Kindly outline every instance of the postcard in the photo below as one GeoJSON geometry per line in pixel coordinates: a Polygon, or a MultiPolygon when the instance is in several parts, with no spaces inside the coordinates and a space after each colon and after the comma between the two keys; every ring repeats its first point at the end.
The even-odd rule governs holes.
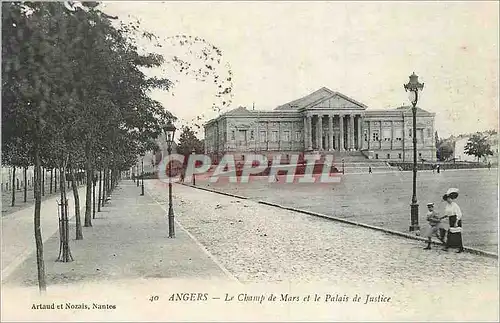
{"type": "Polygon", "coordinates": [[[330,321],[499,321],[498,256],[498,119],[499,111],[498,2],[461,2],[155,1],[56,2],[2,2],[2,251],[2,317],[4,322],[25,321],[249,322],[330,321]]]}

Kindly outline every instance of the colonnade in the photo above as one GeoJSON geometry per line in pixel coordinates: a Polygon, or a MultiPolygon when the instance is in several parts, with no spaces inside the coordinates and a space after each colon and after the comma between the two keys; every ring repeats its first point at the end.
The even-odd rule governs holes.
{"type": "Polygon", "coordinates": [[[327,114],[319,113],[317,114],[306,114],[304,118],[304,137],[306,150],[317,150],[322,151],[326,150],[330,151],[337,150],[343,151],[358,150],[362,149],[362,135],[363,115],[357,114],[327,114]],[[324,128],[324,120],[326,117],[328,121],[328,126],[326,130],[324,128]],[[336,126],[334,131],[334,123],[336,126]],[[324,130],[327,133],[323,134],[324,130]]]}

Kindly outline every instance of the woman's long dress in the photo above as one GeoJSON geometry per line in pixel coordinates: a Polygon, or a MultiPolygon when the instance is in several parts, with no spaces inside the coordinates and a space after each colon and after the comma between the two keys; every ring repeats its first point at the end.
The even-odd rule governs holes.
{"type": "MultiPolygon", "coordinates": [[[[462,249],[463,247],[462,232],[451,232],[452,229],[454,225],[457,220],[457,216],[455,215],[449,217],[449,221],[450,229],[448,230],[447,247],[450,248],[457,248],[462,249]]],[[[457,226],[461,228],[462,228],[462,221],[458,220],[457,226]]]]}

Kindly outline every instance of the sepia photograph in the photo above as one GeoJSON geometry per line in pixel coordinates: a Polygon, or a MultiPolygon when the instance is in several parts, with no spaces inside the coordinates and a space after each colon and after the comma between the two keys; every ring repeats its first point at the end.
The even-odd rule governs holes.
{"type": "Polygon", "coordinates": [[[498,250],[499,246],[499,1],[72,1],[2,1],[1,243],[1,317],[4,322],[94,322],[123,321],[150,322],[256,322],[469,321],[496,322],[500,319],[498,250]]]}

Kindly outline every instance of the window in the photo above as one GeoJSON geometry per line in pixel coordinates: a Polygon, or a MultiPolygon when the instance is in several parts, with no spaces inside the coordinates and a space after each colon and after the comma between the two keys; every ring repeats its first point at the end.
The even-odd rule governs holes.
{"type": "Polygon", "coordinates": [[[284,131],[284,140],[285,142],[289,142],[290,140],[290,132],[288,131],[284,131]]]}
{"type": "Polygon", "coordinates": [[[235,140],[235,130],[232,130],[231,133],[231,140],[235,140]]]}
{"type": "Polygon", "coordinates": [[[379,132],[377,131],[373,131],[372,136],[372,141],[379,141],[379,132]]]}
{"type": "Polygon", "coordinates": [[[254,140],[254,132],[253,129],[250,133],[250,140],[254,140]]]}
{"type": "Polygon", "coordinates": [[[377,154],[375,154],[375,159],[379,159],[379,155],[377,154]]]}
{"type": "Polygon", "coordinates": [[[277,142],[278,140],[278,131],[272,131],[272,136],[271,140],[274,142],[277,142]]]}
{"type": "Polygon", "coordinates": [[[266,131],[261,131],[260,134],[260,142],[265,142],[266,140],[266,131]]]}
{"type": "Polygon", "coordinates": [[[243,141],[247,141],[247,131],[245,130],[239,130],[239,140],[243,141]]]}
{"type": "Polygon", "coordinates": [[[420,140],[422,142],[424,142],[424,129],[418,129],[418,138],[417,136],[418,140],[420,140]]]}
{"type": "Polygon", "coordinates": [[[390,159],[390,154],[387,154],[387,159],[390,159]]]}
{"type": "Polygon", "coordinates": [[[301,132],[300,131],[296,131],[296,138],[295,136],[296,141],[301,141],[301,132]]]}
{"type": "Polygon", "coordinates": [[[420,154],[419,152],[419,158],[423,157],[422,156],[421,152],[420,154]]]}
{"type": "Polygon", "coordinates": [[[411,136],[412,138],[412,128],[409,128],[408,134],[410,138],[411,136]]]}
{"type": "Polygon", "coordinates": [[[386,141],[391,141],[392,136],[391,133],[391,129],[384,129],[383,132],[383,140],[386,141]]]}
{"type": "Polygon", "coordinates": [[[432,136],[432,132],[430,128],[428,128],[427,131],[427,136],[430,137],[432,136]]]}
{"type": "Polygon", "coordinates": [[[368,140],[368,130],[365,129],[364,132],[364,141],[367,142],[368,140]]]}
{"type": "Polygon", "coordinates": [[[400,159],[402,158],[402,154],[400,152],[398,155],[399,160],[400,159]]]}
{"type": "Polygon", "coordinates": [[[402,141],[403,135],[403,130],[401,129],[395,129],[394,132],[394,136],[396,141],[402,141]]]}

